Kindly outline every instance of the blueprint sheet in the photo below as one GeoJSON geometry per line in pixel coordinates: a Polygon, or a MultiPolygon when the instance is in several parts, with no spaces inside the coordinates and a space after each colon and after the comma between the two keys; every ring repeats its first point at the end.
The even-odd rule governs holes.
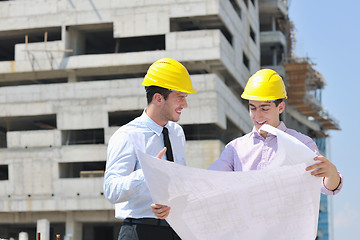
{"type": "Polygon", "coordinates": [[[183,240],[217,240],[248,239],[252,240],[263,239],[290,239],[294,240],[301,239],[307,240],[316,238],[320,198],[321,178],[317,178],[305,171],[305,167],[315,163],[313,159],[316,155],[312,151],[299,141],[291,136],[266,124],[262,129],[276,135],[278,139],[278,150],[272,163],[264,170],[241,172],[225,172],[200,169],[183,166],[155,158],[142,152],[140,146],[137,152],[147,183],[155,203],[171,206],[170,213],[166,220],[183,240]]]}

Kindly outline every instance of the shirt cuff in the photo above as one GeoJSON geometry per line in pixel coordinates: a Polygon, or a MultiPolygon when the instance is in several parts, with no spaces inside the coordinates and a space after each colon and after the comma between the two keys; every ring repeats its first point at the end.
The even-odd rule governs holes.
{"type": "Polygon", "coordinates": [[[323,178],[323,187],[324,191],[323,193],[327,195],[335,195],[340,192],[341,188],[342,190],[343,182],[343,177],[339,171],[338,173],[340,178],[340,182],[336,189],[332,190],[327,189],[324,183],[324,179],[326,178],[323,178]]]}

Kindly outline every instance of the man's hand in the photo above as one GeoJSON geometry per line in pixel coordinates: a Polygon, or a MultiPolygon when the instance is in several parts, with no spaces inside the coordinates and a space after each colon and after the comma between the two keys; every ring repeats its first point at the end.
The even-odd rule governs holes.
{"type": "Polygon", "coordinates": [[[152,211],[158,218],[163,219],[164,219],[169,215],[170,211],[170,207],[168,206],[157,204],[151,204],[152,209],[153,209],[152,211]]]}
{"type": "Polygon", "coordinates": [[[314,158],[315,161],[321,161],[306,168],[306,172],[307,171],[315,170],[311,172],[311,175],[318,177],[324,177],[324,184],[326,188],[332,191],[336,189],[340,183],[340,177],[338,173],[337,169],[335,165],[331,163],[331,161],[326,158],[325,157],[320,155],[314,158]]]}
{"type": "Polygon", "coordinates": [[[167,149],[165,146],[157,155],[156,158],[157,158],[161,159],[165,154],[167,149]]]}

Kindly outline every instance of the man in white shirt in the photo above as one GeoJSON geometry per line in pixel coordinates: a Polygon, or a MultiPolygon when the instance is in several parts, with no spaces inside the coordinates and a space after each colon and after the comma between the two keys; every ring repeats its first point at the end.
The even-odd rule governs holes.
{"type": "Polygon", "coordinates": [[[188,106],[186,99],[188,93],[198,92],[193,88],[189,74],[182,64],[173,59],[164,58],[157,61],[150,66],[142,84],[145,86],[148,105],[141,116],[121,127],[114,133],[109,142],[108,147],[106,169],[104,179],[104,189],[105,197],[112,203],[116,204],[115,218],[125,219],[119,234],[119,240],[137,239],[141,240],[152,239],[180,239],[164,219],[169,214],[169,207],[156,204],[153,204],[150,193],[145,181],[130,135],[135,132],[144,134],[145,140],[145,152],[155,157],[165,146],[167,148],[166,155],[161,158],[180,164],[185,165],[185,138],[183,130],[176,122],[180,119],[181,111],[188,106]],[[167,145],[169,139],[172,145],[167,145]]]}

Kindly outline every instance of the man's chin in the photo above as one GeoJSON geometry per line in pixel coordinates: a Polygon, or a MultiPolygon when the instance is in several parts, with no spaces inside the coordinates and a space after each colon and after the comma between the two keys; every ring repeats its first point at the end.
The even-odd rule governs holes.
{"type": "Polygon", "coordinates": [[[180,120],[180,116],[178,117],[175,118],[175,117],[171,119],[169,119],[170,121],[177,122],[180,120]]]}

